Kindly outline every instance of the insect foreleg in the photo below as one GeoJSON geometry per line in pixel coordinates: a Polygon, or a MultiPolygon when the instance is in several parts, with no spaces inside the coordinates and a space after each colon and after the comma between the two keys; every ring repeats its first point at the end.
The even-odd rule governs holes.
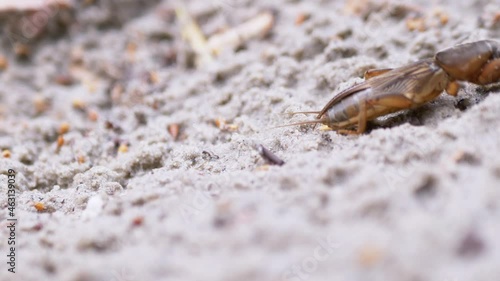
{"type": "Polygon", "coordinates": [[[483,85],[498,82],[500,79],[500,58],[497,58],[486,64],[483,68],[481,73],[478,78],[478,82],[483,85]]]}
{"type": "Polygon", "coordinates": [[[459,83],[455,81],[452,81],[448,83],[445,90],[446,90],[446,93],[452,96],[456,96],[460,88],[460,84],[459,83]]]}

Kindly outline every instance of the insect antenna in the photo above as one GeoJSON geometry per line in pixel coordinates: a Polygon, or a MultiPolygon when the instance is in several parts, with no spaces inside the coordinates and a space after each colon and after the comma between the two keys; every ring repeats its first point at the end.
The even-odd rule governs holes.
{"type": "MultiPolygon", "coordinates": [[[[317,116],[316,120],[312,120],[299,122],[283,125],[272,127],[269,129],[273,129],[287,127],[305,125],[314,125],[313,128],[314,128],[319,124],[323,124],[327,123],[325,116],[320,117],[322,118],[318,118],[317,116]]],[[[321,112],[319,111],[303,111],[299,112],[292,112],[287,114],[293,115],[298,114],[318,114],[321,112]]]]}
{"type": "Polygon", "coordinates": [[[298,112],[292,112],[286,113],[292,116],[299,114],[318,114],[321,112],[319,111],[302,111],[298,112]]]}
{"type": "Polygon", "coordinates": [[[289,124],[272,127],[269,129],[273,129],[287,127],[295,126],[306,125],[315,125],[314,127],[319,124],[323,124],[324,122],[324,120],[318,119],[319,120],[314,120],[298,122],[289,124]]]}

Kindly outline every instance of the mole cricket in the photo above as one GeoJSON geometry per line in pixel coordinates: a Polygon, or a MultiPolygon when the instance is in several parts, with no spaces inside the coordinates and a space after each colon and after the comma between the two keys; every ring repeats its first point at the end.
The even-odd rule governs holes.
{"type": "Polygon", "coordinates": [[[433,58],[420,60],[398,68],[377,69],[369,70],[364,75],[365,81],[342,91],[337,94],[319,111],[297,112],[292,114],[317,114],[316,120],[307,121],[291,124],[285,126],[309,124],[323,124],[342,134],[361,134],[365,132],[367,122],[381,116],[407,109],[413,109],[433,100],[445,90],[449,95],[456,96],[460,88],[458,81],[464,81],[480,85],[485,85],[500,82],[500,43],[493,40],[482,40],[474,42],[462,44],[437,52],[433,58]]]}

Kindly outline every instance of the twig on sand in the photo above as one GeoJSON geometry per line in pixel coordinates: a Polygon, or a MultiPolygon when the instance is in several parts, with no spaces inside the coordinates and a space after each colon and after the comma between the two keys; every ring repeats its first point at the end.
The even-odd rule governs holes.
{"type": "Polygon", "coordinates": [[[266,160],[269,164],[281,166],[285,164],[285,162],[269,150],[262,145],[258,145],[257,144],[256,149],[265,161],[266,160]]]}
{"type": "Polygon", "coordinates": [[[196,22],[191,16],[188,12],[184,5],[178,3],[175,9],[176,15],[180,23],[182,32],[182,35],[186,41],[187,40],[193,49],[197,56],[196,61],[196,65],[199,66],[212,62],[214,58],[207,45],[207,41],[205,36],[196,22]]]}
{"type": "Polygon", "coordinates": [[[211,52],[216,55],[220,54],[225,49],[235,49],[237,48],[249,40],[258,37],[262,37],[268,34],[274,23],[274,15],[270,12],[263,12],[238,26],[227,30],[219,34],[215,34],[208,39],[208,46],[211,52]]]}
{"type": "Polygon", "coordinates": [[[225,50],[233,50],[239,47],[249,40],[258,37],[262,37],[268,34],[274,23],[274,15],[270,12],[263,12],[243,23],[237,26],[213,35],[207,39],[200,27],[183,5],[177,3],[175,10],[178,19],[180,23],[183,37],[187,40],[193,49],[197,56],[196,63],[197,66],[202,66],[213,61],[215,57],[225,50]]]}

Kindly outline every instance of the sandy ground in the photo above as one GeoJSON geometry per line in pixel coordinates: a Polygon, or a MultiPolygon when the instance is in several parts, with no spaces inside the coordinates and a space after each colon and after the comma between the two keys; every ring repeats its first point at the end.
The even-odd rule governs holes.
{"type": "Polygon", "coordinates": [[[290,116],[287,112],[320,109],[334,93],[361,81],[366,69],[401,66],[462,42],[500,38],[500,25],[493,20],[500,10],[500,2],[479,0],[453,1],[417,1],[410,7],[390,1],[389,5],[360,0],[347,14],[344,1],[186,1],[187,7],[208,35],[229,26],[234,26],[266,9],[275,10],[276,23],[268,37],[250,41],[236,52],[226,51],[213,63],[201,68],[192,67],[193,51],[182,40],[170,1],[135,1],[101,0],[45,11],[46,20],[33,21],[33,12],[3,12],[0,16],[2,26],[0,55],[9,63],[0,73],[0,176],[1,262],[0,280],[242,280],[354,280],[442,281],[495,280],[500,274],[500,87],[481,87],[465,84],[456,98],[444,95],[424,107],[378,120],[362,136],[345,136],[304,126],[271,129],[275,126],[309,119],[303,115],[290,116]],[[16,274],[7,271],[8,169],[16,171],[16,274]],[[254,148],[261,143],[286,162],[283,166],[269,166],[254,148]],[[416,15],[424,16],[425,30],[409,31],[407,22],[416,15]],[[311,15],[301,25],[295,23],[300,14],[311,15]],[[176,124],[181,129],[174,139],[176,124]]]}

